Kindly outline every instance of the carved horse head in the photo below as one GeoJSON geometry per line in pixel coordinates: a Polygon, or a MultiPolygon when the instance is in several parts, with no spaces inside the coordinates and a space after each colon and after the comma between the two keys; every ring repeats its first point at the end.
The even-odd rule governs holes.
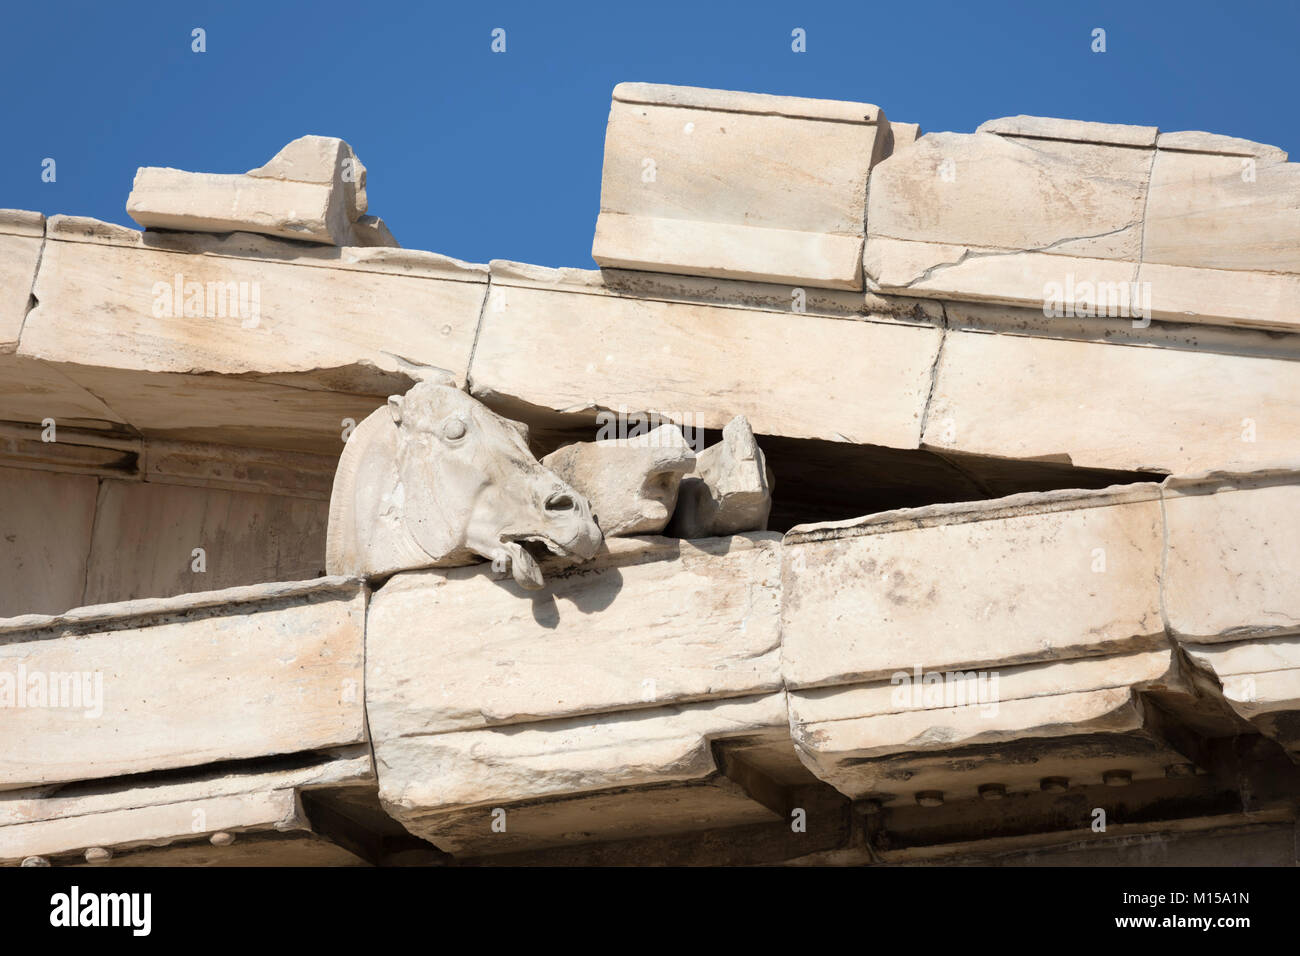
{"type": "Polygon", "coordinates": [[[330,573],[375,576],[409,568],[464,565],[487,559],[508,564],[516,583],[532,590],[544,585],[536,558],[548,552],[584,559],[594,556],[603,538],[584,497],[539,463],[528,448],[526,426],[499,416],[460,389],[424,381],[365,419],[354,431],[341,458],[332,494],[326,565],[330,573]]]}

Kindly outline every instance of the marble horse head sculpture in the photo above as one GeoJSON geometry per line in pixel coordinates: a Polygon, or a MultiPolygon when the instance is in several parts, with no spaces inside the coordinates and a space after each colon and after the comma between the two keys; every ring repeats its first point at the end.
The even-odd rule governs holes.
{"type": "Polygon", "coordinates": [[[526,589],[538,589],[545,583],[537,560],[548,552],[581,560],[594,556],[603,538],[585,499],[535,458],[528,448],[526,426],[501,417],[464,392],[444,384],[421,382],[363,420],[350,435],[336,472],[330,504],[326,565],[329,574],[375,577],[406,569],[468,565],[487,559],[510,570],[515,581],[526,589]]]}

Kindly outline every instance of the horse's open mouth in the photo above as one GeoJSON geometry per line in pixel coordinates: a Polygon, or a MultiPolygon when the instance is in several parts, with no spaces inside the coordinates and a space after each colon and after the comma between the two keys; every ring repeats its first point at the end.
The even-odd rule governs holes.
{"type": "Polygon", "coordinates": [[[527,590],[535,590],[544,587],[544,579],[539,566],[539,561],[550,555],[565,556],[571,552],[544,534],[521,534],[502,536],[502,547],[510,561],[510,569],[515,582],[527,590]]]}

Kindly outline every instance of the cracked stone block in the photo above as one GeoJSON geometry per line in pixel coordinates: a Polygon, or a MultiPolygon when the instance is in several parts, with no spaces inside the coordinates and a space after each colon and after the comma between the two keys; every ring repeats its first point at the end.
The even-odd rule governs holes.
{"type": "Polygon", "coordinates": [[[786,533],[783,548],[782,665],[787,687],[794,689],[884,679],[899,671],[1005,666],[1061,658],[1145,649],[1165,642],[1159,591],[1163,530],[1158,484],[1144,483],[1090,492],[1066,491],[1025,494],[987,501],[895,510],[848,521],[798,526],[786,533]]]}
{"type": "Polygon", "coordinates": [[[1280,328],[1295,327],[1294,300],[1300,293],[1299,227],[1293,214],[1300,178],[1284,151],[1269,145],[1196,131],[1159,133],[1155,128],[1020,116],[987,121],[974,134],[932,133],[880,164],[871,174],[864,265],[868,290],[1064,309],[1067,315],[1090,314],[1280,328]]]}
{"type": "MultiPolygon", "coordinates": [[[[112,409],[95,417],[125,421],[144,431],[181,439],[256,444],[338,452],[346,418],[358,423],[390,394],[405,392],[414,382],[449,370],[463,384],[487,282],[487,269],[428,253],[386,249],[346,250],[329,259],[282,241],[260,237],[183,237],[179,248],[159,247],[147,233],[57,217],[52,220],[35,289],[39,302],[28,316],[18,356],[59,366],[62,392],[79,385],[112,409]],[[256,437],[260,430],[278,430],[281,435],[256,437]]],[[[44,417],[42,404],[20,394],[9,398],[0,385],[0,419],[38,421],[44,417]]]]}
{"type": "Polygon", "coordinates": [[[790,692],[792,734],[801,758],[819,777],[850,797],[906,805],[915,802],[918,794],[936,794],[944,801],[978,800],[990,785],[1006,793],[1039,792],[1045,778],[1063,778],[1072,786],[1101,784],[1117,770],[1132,780],[1165,778],[1167,766],[1188,760],[1165,739],[1160,723],[1138,697],[1138,690],[1184,696],[1193,692],[1168,647],[1154,650],[964,672],[901,670],[893,679],[854,686],[790,692]]]}
{"type": "Polygon", "coordinates": [[[380,780],[380,798],[387,812],[412,833],[455,855],[482,856],[555,845],[576,844],[778,820],[777,813],[721,776],[713,748],[721,740],[789,739],[785,693],[776,693],[504,727],[395,738],[376,743],[376,763],[380,780]]]}
{"type": "Polygon", "coordinates": [[[779,689],[779,535],[760,534],[699,542],[655,537],[607,540],[608,550],[588,563],[547,575],[547,589],[530,598],[507,578],[495,581],[484,566],[397,574],[372,596],[367,625],[367,705],[372,735],[381,744],[400,738],[630,709],[635,710],[779,689]],[[464,641],[464,634],[484,635],[480,640],[464,641]]]}
{"type": "Polygon", "coordinates": [[[51,361],[158,372],[287,374],[367,364],[382,373],[403,373],[422,365],[453,370],[463,378],[486,284],[486,269],[432,254],[400,266],[376,265],[373,270],[322,268],[321,264],[194,252],[185,254],[150,248],[141,234],[124,230],[112,239],[73,240],[54,230],[46,245],[36,289],[38,304],[28,317],[19,353],[51,361]]]}
{"type": "Polygon", "coordinates": [[[354,222],[368,213],[368,200],[366,190],[367,171],[349,144],[338,138],[308,135],[296,139],[285,146],[267,163],[246,173],[250,177],[324,185],[335,188],[343,202],[343,208],[349,222],[354,222]]]}
{"type": "Polygon", "coordinates": [[[1023,117],[992,121],[973,134],[931,133],[872,170],[864,260],[870,287],[889,291],[1022,301],[1044,301],[1044,280],[1064,282],[1067,273],[1083,280],[1133,281],[1141,249],[1143,207],[1154,151],[1155,129],[1023,117]],[[1012,257],[1009,265],[998,261],[1003,255],[1012,257]],[[1129,264],[1118,269],[1111,262],[1129,264]]]}
{"type": "Polygon", "coordinates": [[[875,105],[636,83],[622,83],[615,87],[606,137],[600,210],[592,256],[601,267],[768,281],[843,289],[862,289],[863,198],[869,169],[893,148],[889,122],[875,105]]]}
{"type": "Polygon", "coordinates": [[[780,674],[778,535],[762,534],[688,542],[666,538],[614,538],[593,562],[547,576],[547,591],[528,600],[517,586],[474,568],[398,574],[373,596],[367,623],[367,711],[384,805],[408,830],[457,855],[477,855],[777,819],[771,810],[719,778],[714,742],[744,744],[755,762],[776,773],[801,774],[789,741],[780,674]],[[505,830],[493,828],[494,810],[505,812],[505,830]]]}
{"type": "Polygon", "coordinates": [[[911,301],[905,305],[844,293],[807,290],[806,313],[793,312],[790,288],[641,274],[534,269],[493,262],[493,279],[476,346],[471,380],[474,395],[505,414],[546,411],[593,420],[598,409],[656,413],[690,428],[721,429],[739,413],[761,434],[915,448],[940,336],[938,309],[911,301]]]}
{"type": "Polygon", "coordinates": [[[1273,477],[1236,476],[1200,481],[1169,481],[1164,495],[1169,544],[1165,594],[1170,629],[1181,640],[1201,644],[1294,633],[1300,629],[1300,486],[1293,475],[1273,477]]]}
{"type": "Polygon", "coordinates": [[[1300,635],[1265,638],[1246,636],[1215,644],[1182,644],[1193,662],[1209,670],[1222,686],[1222,697],[1237,715],[1249,721],[1263,734],[1275,740],[1289,752],[1293,760],[1300,762],[1300,635]]]}
{"type": "Polygon", "coordinates": [[[44,216],[39,213],[16,210],[0,210],[0,354],[13,352],[17,346],[19,335],[31,304],[31,296],[41,255],[45,226],[44,216]]]}
{"type": "MultiPolygon", "coordinates": [[[[366,171],[347,142],[335,138],[308,135],[291,142],[266,164],[243,175],[196,173],[167,168],[143,167],[138,170],[127,204],[128,215],[146,228],[206,232],[248,231],[276,237],[343,246],[374,244],[355,241],[356,221],[367,213],[366,171]]],[[[377,235],[371,227],[365,227],[367,236],[377,235]]]]}
{"type": "Polygon", "coordinates": [[[635,437],[598,440],[567,445],[544,457],[542,463],[586,498],[605,538],[662,532],[674,513],[683,476],[694,469],[696,456],[677,425],[667,423],[635,437]]]}
{"type": "Polygon", "coordinates": [[[1269,145],[1203,133],[1162,133],[1152,173],[1146,223],[1143,262],[1219,270],[1300,273],[1300,217],[1295,212],[1300,203],[1300,164],[1287,163],[1287,153],[1269,145]]]}
{"type": "Polygon", "coordinates": [[[1041,311],[1013,311],[990,306],[947,306],[954,327],[982,320],[1000,323],[989,328],[1025,327],[1039,334],[998,334],[955,327],[945,336],[922,441],[926,448],[1001,458],[1055,460],[1083,467],[1189,473],[1210,469],[1246,471],[1293,456],[1300,438],[1300,391],[1296,385],[1296,363],[1261,334],[1237,330],[1214,348],[1189,348],[1177,337],[1125,340],[1101,329],[1106,320],[1090,321],[1067,333],[1061,319],[1044,320],[1041,311]]]}
{"type": "Polygon", "coordinates": [[[7,743],[0,761],[0,790],[126,775],[359,744],[367,741],[362,687],[365,592],[355,580],[324,578],[290,584],[269,584],[73,609],[56,616],[30,615],[0,620],[0,695],[12,695],[16,704],[5,709],[7,743]],[[45,707],[35,703],[43,686],[45,707]]]}
{"type": "Polygon", "coordinates": [[[13,863],[31,855],[47,857],[57,865],[80,865],[87,847],[110,850],[109,865],[336,865],[362,861],[314,836],[298,795],[303,790],[322,786],[363,787],[375,781],[368,751],[363,747],[340,750],[300,769],[245,772],[200,771],[193,777],[133,786],[110,780],[84,787],[69,795],[25,795],[23,791],[10,792],[0,804],[0,862],[13,863]],[[217,833],[235,837],[233,847],[221,839],[212,841],[217,833]],[[285,839],[267,841],[280,834],[285,839]]]}
{"type": "Polygon", "coordinates": [[[773,478],[748,422],[743,416],[737,416],[723,428],[722,441],[701,452],[697,459],[695,475],[684,478],[673,517],[670,533],[683,538],[703,538],[765,529],[771,508],[773,478]]]}
{"type": "Polygon", "coordinates": [[[1153,313],[1185,321],[1212,321],[1294,329],[1298,321],[1294,304],[1300,293],[1300,223],[1295,211],[1300,202],[1300,164],[1286,162],[1287,154],[1274,146],[1200,132],[1161,133],[1147,207],[1143,262],[1138,279],[1150,286],[1153,313]]]}

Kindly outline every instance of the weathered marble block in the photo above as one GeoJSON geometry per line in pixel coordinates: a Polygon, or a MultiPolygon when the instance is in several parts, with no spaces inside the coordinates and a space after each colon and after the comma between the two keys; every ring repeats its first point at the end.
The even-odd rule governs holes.
{"type": "Polygon", "coordinates": [[[45,218],[40,213],[8,209],[0,211],[0,353],[11,353],[16,347],[21,329],[31,303],[31,295],[43,244],[45,218]]]}
{"type": "MultiPolygon", "coordinates": [[[[1216,348],[1195,348],[1178,339],[1127,342],[1098,335],[1094,319],[1089,338],[1054,337],[1049,329],[1027,336],[953,327],[944,338],[922,444],[935,450],[1022,460],[1054,460],[1084,467],[1185,473],[1211,469],[1249,470],[1294,454],[1300,440],[1300,367],[1286,344],[1273,351],[1260,333],[1236,330],[1216,348]]],[[[1035,320],[1029,310],[1005,310],[989,306],[948,305],[953,326],[992,315],[1005,322],[1023,316],[1035,320]]]]}
{"type": "Polygon", "coordinates": [[[656,277],[544,269],[493,262],[493,280],[470,372],[472,394],[507,414],[517,409],[595,419],[598,410],[658,413],[686,427],[722,429],[737,414],[746,416],[755,433],[915,448],[939,340],[938,311],[911,301],[904,305],[840,293],[806,296],[807,312],[794,312],[789,288],[672,277],[659,284],[656,277]]]}
{"type": "Polygon", "coordinates": [[[367,620],[368,714],[376,742],[420,735],[779,690],[779,536],[764,533],[690,542],[658,537],[608,539],[605,552],[589,563],[548,572],[548,587],[534,597],[507,579],[495,581],[487,566],[402,573],[374,593],[367,620]]]}
{"type": "Polygon", "coordinates": [[[716,740],[765,741],[760,750],[798,770],[789,742],[779,663],[777,536],[763,534],[690,542],[659,538],[618,538],[591,564],[548,574],[548,592],[529,600],[513,583],[492,580],[485,567],[398,574],[374,595],[367,626],[367,710],[375,747],[381,801],[405,827],[450,852],[471,855],[679,830],[684,820],[664,808],[692,808],[686,827],[774,820],[773,812],[724,781],[710,745],[716,740]],[[492,829],[492,809],[503,808],[509,821],[505,835],[492,829]]]}
{"type": "Polygon", "coordinates": [[[267,582],[307,580],[324,573],[328,507],[325,501],[268,494],[143,482],[105,479],[100,484],[96,509],[95,529],[86,572],[84,598],[56,610],[61,611],[78,603],[97,604],[144,598],[158,598],[267,582]],[[203,550],[199,565],[194,549],[203,550]]]}
{"type": "Polygon", "coordinates": [[[248,231],[276,237],[345,246],[395,244],[381,222],[372,218],[361,229],[365,237],[358,241],[357,221],[367,212],[366,171],[347,142],[331,137],[303,136],[287,145],[266,164],[241,175],[195,173],[168,168],[140,167],[127,202],[127,213],[142,226],[158,229],[206,232],[248,231]]]}
{"type": "Polygon", "coordinates": [[[866,287],[883,292],[1052,308],[1067,315],[1102,314],[1117,322],[1161,320],[1294,329],[1297,319],[1292,303],[1300,292],[1295,207],[1300,190],[1300,169],[1277,147],[1201,132],[1160,133],[1154,128],[1019,116],[987,121],[974,134],[932,133],[880,164],[871,174],[864,258],[866,287]]]}
{"type": "Polygon", "coordinates": [[[218,762],[340,747],[366,741],[362,683],[365,592],[356,582],[337,578],[286,584],[267,584],[160,599],[85,607],[54,616],[31,615],[0,621],[0,692],[13,700],[0,709],[6,743],[0,755],[0,790],[197,766],[218,762]]]}
{"type": "Polygon", "coordinates": [[[1170,629],[1181,641],[1205,644],[1300,633],[1300,474],[1250,475],[1166,482],[1164,507],[1168,529],[1168,553],[1165,577],[1165,600],[1170,629]]]}
{"type": "Polygon", "coordinates": [[[873,171],[869,194],[865,264],[868,287],[914,295],[943,295],[1008,302],[1043,302],[1047,282],[1066,284],[1067,276],[1081,282],[1131,283],[1141,251],[1142,219],[1156,136],[1156,129],[1027,117],[1011,117],[986,123],[974,134],[931,133],[873,171]]]}
{"type": "Polygon", "coordinates": [[[624,82],[615,87],[606,137],[600,211],[592,255],[600,266],[853,289],[860,289],[864,199],[868,170],[894,146],[889,124],[880,108],[866,104],[624,82]]]}
{"type": "Polygon", "coordinates": [[[789,747],[785,693],[776,693],[452,733],[396,738],[375,746],[383,807],[408,830],[452,854],[479,856],[558,845],[567,845],[779,820],[778,814],[722,776],[713,752],[715,742],[767,740],[770,748],[789,747]]]}
{"type": "Polygon", "coordinates": [[[83,603],[87,564],[90,554],[98,481],[93,476],[61,474],[14,468],[0,468],[0,615],[8,616],[31,613],[58,613],[83,603]]]}
{"type": "Polygon", "coordinates": [[[1074,786],[1102,784],[1109,774],[1123,773],[1128,780],[1163,778],[1171,764],[1185,764],[1188,758],[1173,748],[1135,691],[1187,694],[1190,690],[1169,648],[1095,658],[1002,667],[986,672],[935,671],[938,683],[924,683],[924,676],[902,671],[892,682],[791,692],[791,726],[799,756],[813,772],[848,796],[911,803],[922,794],[939,794],[944,801],[979,799],[989,787],[1004,792],[1039,791],[1047,777],[1074,786]]]}
{"type": "Polygon", "coordinates": [[[782,671],[789,689],[886,679],[897,671],[988,667],[1144,649],[1165,641],[1158,600],[1163,528],[1157,484],[1140,484],[1090,492],[1065,491],[1019,495],[988,501],[899,510],[841,522],[796,527],[786,534],[782,550],[782,671]]]}
{"type": "Polygon", "coordinates": [[[1237,715],[1249,721],[1263,734],[1275,740],[1290,752],[1293,760],[1300,762],[1300,635],[1268,638],[1244,637],[1221,643],[1200,645],[1184,643],[1184,648],[1193,662],[1207,669],[1222,686],[1222,697],[1237,715]]]}
{"type": "Polygon", "coordinates": [[[52,362],[161,373],[244,375],[315,387],[346,384],[354,391],[382,392],[399,376],[423,366],[449,370],[463,381],[487,280],[486,269],[428,253],[385,250],[354,250],[357,262],[304,257],[286,243],[255,245],[260,255],[239,256],[240,247],[198,243],[176,249],[157,247],[141,233],[117,227],[97,232],[92,225],[57,217],[51,224],[35,292],[39,302],[28,318],[18,353],[52,362]]]}
{"type": "Polygon", "coordinates": [[[53,217],[35,290],[40,301],[27,320],[12,379],[0,374],[0,420],[39,422],[49,416],[64,424],[126,423],[150,436],[339,454],[348,431],[393,394],[406,391],[414,382],[450,373],[463,384],[487,282],[487,270],[430,253],[402,250],[311,247],[248,234],[219,237],[191,234],[156,236],[90,220],[53,217]]]}
{"type": "Polygon", "coordinates": [[[301,769],[209,774],[189,779],[128,786],[107,784],[72,796],[40,796],[17,790],[0,795],[0,863],[14,864],[29,856],[43,856],[58,865],[79,865],[85,850],[94,847],[111,851],[111,865],[335,865],[362,862],[342,849],[312,838],[312,829],[299,798],[301,792],[321,787],[361,787],[373,784],[374,776],[368,749],[356,746],[301,769]],[[234,838],[234,847],[210,841],[217,833],[234,838]],[[249,835],[256,837],[251,854],[241,852],[249,835]],[[267,841],[267,835],[286,834],[286,842],[267,841]]]}
{"type": "Polygon", "coordinates": [[[1295,305],[1300,289],[1300,164],[1286,162],[1287,153],[1275,147],[1206,132],[1161,133],[1151,179],[1140,281],[1150,285],[1153,313],[1180,320],[1255,325],[1295,330],[1300,318],[1295,305]]]}

